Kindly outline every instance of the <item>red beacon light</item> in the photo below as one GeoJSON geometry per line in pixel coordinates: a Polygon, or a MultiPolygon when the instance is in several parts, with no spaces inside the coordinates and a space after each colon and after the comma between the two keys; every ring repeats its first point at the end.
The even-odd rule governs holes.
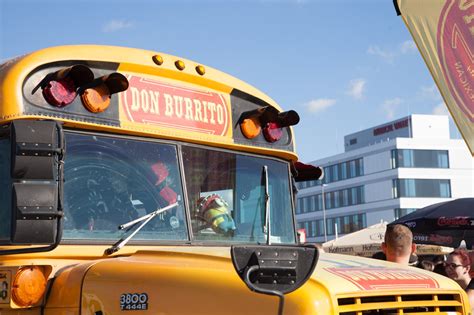
{"type": "Polygon", "coordinates": [[[58,107],[63,107],[73,102],[77,94],[77,88],[92,81],[94,77],[93,72],[88,67],[81,65],[73,65],[75,66],[68,67],[49,74],[44,78],[40,84],[43,96],[49,104],[58,107]]]}
{"type": "Polygon", "coordinates": [[[292,110],[280,113],[279,113],[275,121],[271,121],[267,123],[263,129],[263,134],[265,139],[269,142],[275,142],[282,138],[283,132],[282,128],[290,126],[295,125],[299,122],[299,116],[296,111],[292,110]]]}
{"type": "Polygon", "coordinates": [[[272,143],[277,141],[282,137],[283,133],[282,129],[277,122],[270,122],[268,123],[267,123],[263,130],[263,133],[264,137],[267,141],[272,143]]]}
{"type": "Polygon", "coordinates": [[[128,89],[129,83],[126,77],[119,73],[111,73],[111,74],[98,78],[83,88],[81,90],[81,99],[85,108],[93,113],[98,113],[102,112],[106,110],[110,104],[111,95],[121,92],[128,89]]]}

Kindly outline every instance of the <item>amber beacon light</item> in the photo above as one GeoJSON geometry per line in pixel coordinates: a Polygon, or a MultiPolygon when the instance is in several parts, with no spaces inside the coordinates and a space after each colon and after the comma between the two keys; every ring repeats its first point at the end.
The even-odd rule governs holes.
{"type": "Polygon", "coordinates": [[[107,109],[110,104],[110,99],[113,94],[121,92],[128,89],[129,83],[126,77],[119,73],[113,73],[96,79],[88,85],[83,88],[81,92],[81,99],[85,108],[91,112],[96,113],[102,112],[107,109]]]}
{"type": "Polygon", "coordinates": [[[16,274],[12,286],[12,298],[15,303],[21,307],[25,307],[34,305],[39,302],[45,293],[47,280],[42,267],[36,266],[27,266],[19,269],[16,274]]]}

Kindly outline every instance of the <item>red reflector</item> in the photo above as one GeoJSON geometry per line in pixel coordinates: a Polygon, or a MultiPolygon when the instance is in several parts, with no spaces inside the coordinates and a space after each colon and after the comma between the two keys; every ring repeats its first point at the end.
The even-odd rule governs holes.
{"type": "Polygon", "coordinates": [[[280,128],[278,124],[273,122],[269,122],[271,123],[267,123],[266,127],[263,129],[263,133],[265,138],[268,142],[274,142],[280,139],[281,138],[283,133],[282,128],[280,128]]]}
{"type": "Polygon", "coordinates": [[[151,166],[152,170],[155,174],[157,176],[157,180],[155,184],[156,185],[158,186],[159,185],[166,179],[169,174],[168,168],[167,168],[165,164],[161,162],[157,162],[151,166]]]}
{"type": "Polygon", "coordinates": [[[160,191],[160,196],[164,199],[170,204],[178,202],[177,201],[177,195],[170,187],[166,186],[160,191]]]}
{"type": "Polygon", "coordinates": [[[76,95],[76,88],[74,83],[71,78],[66,77],[66,78],[58,80],[53,80],[49,82],[42,92],[44,97],[48,103],[54,106],[61,107],[65,106],[71,103],[75,99],[76,95]]]}

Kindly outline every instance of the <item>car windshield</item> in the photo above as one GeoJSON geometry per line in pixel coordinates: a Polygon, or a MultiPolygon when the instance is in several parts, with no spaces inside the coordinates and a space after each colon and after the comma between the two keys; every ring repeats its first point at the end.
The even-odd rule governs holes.
{"type": "Polygon", "coordinates": [[[295,240],[294,224],[292,210],[288,162],[189,146],[182,146],[183,164],[190,216],[186,215],[183,189],[178,160],[178,150],[176,145],[117,137],[66,132],[66,147],[64,197],[64,226],[63,239],[69,240],[108,241],[117,241],[125,232],[118,230],[119,226],[172,204],[179,204],[156,216],[135,235],[131,241],[189,241],[187,222],[190,217],[193,241],[213,243],[266,243],[269,228],[271,243],[294,244],[295,240]],[[264,226],[266,214],[270,222],[269,227],[264,226]],[[269,198],[267,205],[265,194],[267,187],[269,198]],[[267,166],[267,177],[263,170],[267,166]]]}
{"type": "Polygon", "coordinates": [[[221,242],[266,243],[267,239],[265,228],[266,205],[265,200],[265,186],[267,185],[270,198],[268,207],[270,238],[271,243],[295,243],[295,236],[292,212],[288,164],[280,161],[226,152],[193,147],[183,147],[182,152],[188,198],[191,211],[192,232],[195,240],[202,241],[221,242]],[[268,181],[263,170],[265,165],[268,170],[268,181]]]}
{"type": "Polygon", "coordinates": [[[64,239],[117,240],[124,233],[118,230],[118,226],[176,202],[178,206],[158,215],[134,236],[133,240],[188,240],[182,190],[177,159],[177,151],[174,145],[103,136],[71,133],[67,132],[66,137],[65,182],[64,189],[64,239]]]}

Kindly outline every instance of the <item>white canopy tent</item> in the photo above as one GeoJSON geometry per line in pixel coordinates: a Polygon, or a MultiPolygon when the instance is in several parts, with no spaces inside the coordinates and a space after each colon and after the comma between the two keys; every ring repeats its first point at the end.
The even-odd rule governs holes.
{"type": "MultiPolygon", "coordinates": [[[[375,253],[381,251],[381,243],[383,242],[387,224],[387,222],[382,222],[343,236],[322,244],[323,248],[325,252],[371,257],[375,253]]],[[[432,245],[417,245],[416,255],[441,255],[450,253],[454,248],[432,245]]]]}

